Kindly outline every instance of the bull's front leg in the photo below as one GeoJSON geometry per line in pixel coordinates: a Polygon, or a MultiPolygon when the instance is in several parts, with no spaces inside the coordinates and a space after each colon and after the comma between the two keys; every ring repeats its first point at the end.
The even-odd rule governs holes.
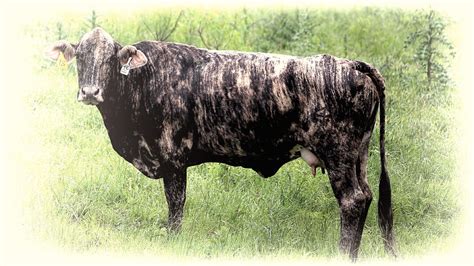
{"type": "Polygon", "coordinates": [[[183,211],[186,198],[186,170],[182,171],[175,171],[168,175],[164,177],[164,186],[165,194],[168,205],[169,210],[168,215],[168,230],[176,232],[180,230],[183,216],[183,211]]]}

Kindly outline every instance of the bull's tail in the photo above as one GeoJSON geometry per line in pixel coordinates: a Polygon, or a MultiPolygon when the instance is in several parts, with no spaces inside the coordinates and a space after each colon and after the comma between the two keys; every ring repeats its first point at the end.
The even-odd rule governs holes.
{"type": "Polygon", "coordinates": [[[385,88],[384,80],[378,70],[363,62],[356,61],[356,69],[370,77],[376,86],[379,97],[380,105],[380,138],[379,140],[380,150],[381,172],[379,184],[378,218],[378,222],[382,235],[386,251],[396,257],[395,242],[393,234],[393,216],[391,200],[391,188],[390,181],[387,169],[385,151],[385,96],[384,92],[385,88]]]}

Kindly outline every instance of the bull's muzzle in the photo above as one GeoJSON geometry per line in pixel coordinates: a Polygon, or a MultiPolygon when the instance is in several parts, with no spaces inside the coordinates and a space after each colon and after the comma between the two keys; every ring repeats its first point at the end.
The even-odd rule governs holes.
{"type": "Polygon", "coordinates": [[[92,105],[96,105],[103,102],[104,101],[103,96],[103,90],[98,87],[94,86],[85,86],[80,89],[78,93],[77,100],[85,104],[92,105]]]}

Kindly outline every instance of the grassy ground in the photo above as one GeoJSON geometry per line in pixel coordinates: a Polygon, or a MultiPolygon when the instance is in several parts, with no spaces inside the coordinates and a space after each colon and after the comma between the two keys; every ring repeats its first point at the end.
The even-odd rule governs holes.
{"type": "MultiPolygon", "coordinates": [[[[29,25],[24,34],[33,44],[35,84],[26,94],[25,101],[28,107],[26,119],[30,125],[30,131],[25,133],[25,142],[36,147],[38,152],[23,158],[27,166],[24,171],[36,181],[26,210],[35,235],[69,249],[89,252],[114,251],[130,253],[207,257],[262,257],[275,255],[301,257],[333,257],[338,255],[339,219],[338,209],[326,175],[311,176],[310,170],[301,159],[286,164],[274,177],[264,180],[251,170],[212,163],[188,168],[188,197],[182,231],[176,235],[168,235],[164,227],[167,215],[162,180],[151,180],[142,175],[113,151],[98,110],[76,103],[77,81],[74,65],[46,62],[41,54],[45,47],[59,38],[66,38],[74,43],[92,26],[91,15],[86,18],[69,14],[29,25]]],[[[446,251],[460,212],[454,167],[450,89],[427,85],[422,67],[413,59],[417,49],[406,45],[405,39],[418,27],[413,22],[418,13],[398,10],[361,8],[350,10],[312,10],[284,11],[242,10],[222,13],[186,10],[169,40],[214,48],[307,55],[325,53],[370,62],[377,66],[387,80],[387,125],[386,146],[393,190],[396,239],[401,256],[406,257],[446,251]],[[203,30],[203,40],[196,33],[200,26],[203,30]]],[[[129,14],[125,17],[116,13],[99,14],[95,21],[123,45],[144,39],[152,39],[155,33],[144,26],[163,25],[163,17],[178,18],[178,11],[165,11],[159,14],[151,11],[129,14]]],[[[376,203],[370,208],[359,254],[363,258],[385,257],[383,246],[376,222],[376,203]]],[[[376,202],[378,193],[379,160],[376,134],[370,148],[369,179],[376,202]]]]}

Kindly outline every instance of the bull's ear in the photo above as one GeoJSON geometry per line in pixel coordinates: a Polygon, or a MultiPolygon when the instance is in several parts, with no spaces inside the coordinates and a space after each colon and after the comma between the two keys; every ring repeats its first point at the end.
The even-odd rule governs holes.
{"type": "Polygon", "coordinates": [[[129,63],[131,69],[137,68],[147,64],[148,60],[144,53],[136,48],[135,46],[127,45],[126,45],[119,51],[117,55],[120,61],[120,64],[123,65],[129,63]]]}
{"type": "Polygon", "coordinates": [[[63,55],[67,62],[69,62],[74,58],[75,54],[75,49],[76,45],[70,43],[65,41],[58,41],[58,42],[51,46],[46,52],[46,56],[51,59],[56,61],[59,57],[62,52],[63,55]]]}

